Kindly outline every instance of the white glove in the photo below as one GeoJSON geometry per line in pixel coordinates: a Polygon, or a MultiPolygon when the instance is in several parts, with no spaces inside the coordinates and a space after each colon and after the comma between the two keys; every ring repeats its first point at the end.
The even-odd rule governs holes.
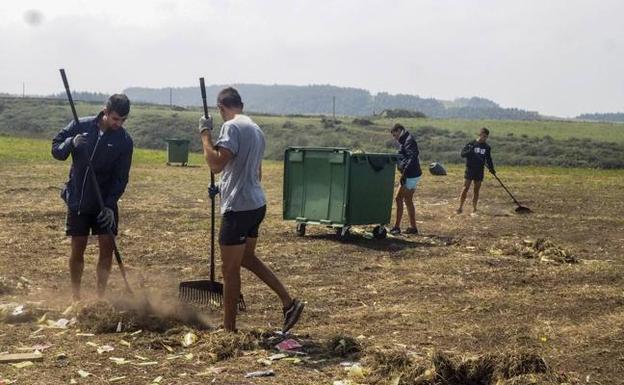
{"type": "Polygon", "coordinates": [[[212,131],[213,127],[213,120],[211,115],[209,113],[208,118],[207,118],[203,116],[199,118],[199,125],[198,129],[201,135],[206,130],[212,131]]]}

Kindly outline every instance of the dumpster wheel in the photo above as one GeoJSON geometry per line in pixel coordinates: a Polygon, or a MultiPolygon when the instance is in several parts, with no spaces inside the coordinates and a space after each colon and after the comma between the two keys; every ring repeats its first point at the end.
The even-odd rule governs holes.
{"type": "Polygon", "coordinates": [[[306,227],[306,223],[297,223],[296,227],[296,231],[297,235],[302,237],[305,235],[306,227]]]}
{"type": "Polygon", "coordinates": [[[342,226],[344,227],[340,227],[336,228],[336,233],[341,241],[347,241],[350,236],[350,226],[342,226]]]}
{"type": "Polygon", "coordinates": [[[372,232],[374,238],[379,240],[384,239],[387,237],[387,231],[384,225],[378,225],[374,227],[372,232]]]}

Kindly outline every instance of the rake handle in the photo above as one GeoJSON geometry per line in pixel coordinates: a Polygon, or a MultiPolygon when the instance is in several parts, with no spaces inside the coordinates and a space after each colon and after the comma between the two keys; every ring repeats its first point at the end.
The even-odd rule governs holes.
{"type": "MultiPolygon", "coordinates": [[[[89,175],[95,190],[97,200],[101,211],[103,210],[105,206],[99,185],[92,164],[91,159],[94,155],[97,148],[97,144],[99,143],[99,136],[98,140],[91,156],[87,156],[88,167],[87,172],[89,175]]],[[[132,294],[133,292],[129,285],[126,274],[125,267],[124,268],[122,257],[118,249],[116,242],[116,238],[110,227],[108,229],[108,234],[112,236],[113,247],[115,258],[118,264],[127,291],[132,294]]],[[[79,120],[65,71],[64,69],[60,69],[60,72],[67,96],[72,112],[75,123],[77,126],[79,124],[79,120]]]]}
{"type": "MultiPolygon", "coordinates": [[[[210,196],[211,202],[211,237],[210,260],[210,280],[214,282],[215,280],[215,264],[214,260],[215,256],[214,252],[215,244],[215,201],[214,197],[210,196]]],[[[209,115],[208,111],[206,91],[204,78],[200,76],[200,87],[202,99],[203,104],[204,116],[207,119],[209,115]]],[[[213,188],[215,187],[215,179],[214,174],[211,169],[210,174],[210,187],[213,188]]]]}
{"type": "Polygon", "coordinates": [[[519,206],[521,206],[519,202],[517,200],[498,177],[496,174],[492,174],[495,178],[501,185],[504,189],[509,195],[515,203],[519,206]]]}

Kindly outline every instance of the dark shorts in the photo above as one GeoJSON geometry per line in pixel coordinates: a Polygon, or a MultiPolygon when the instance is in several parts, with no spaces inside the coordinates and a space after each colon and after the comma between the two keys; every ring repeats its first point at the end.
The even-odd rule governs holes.
{"type": "MultiPolygon", "coordinates": [[[[104,234],[108,234],[108,230],[100,226],[97,221],[98,214],[79,214],[68,210],[66,218],[66,236],[83,236],[104,234]]],[[[117,235],[117,226],[119,219],[118,210],[114,208],[115,224],[113,230],[113,234],[117,235]]]]}
{"type": "Polygon", "coordinates": [[[466,168],[464,178],[467,180],[471,180],[480,182],[483,181],[484,177],[484,169],[482,168],[478,169],[474,169],[466,168]]]}
{"type": "Polygon", "coordinates": [[[263,206],[257,209],[246,211],[230,211],[225,213],[222,217],[219,238],[220,245],[237,245],[244,244],[248,238],[257,238],[259,227],[265,217],[266,211],[266,206],[263,206]]]}

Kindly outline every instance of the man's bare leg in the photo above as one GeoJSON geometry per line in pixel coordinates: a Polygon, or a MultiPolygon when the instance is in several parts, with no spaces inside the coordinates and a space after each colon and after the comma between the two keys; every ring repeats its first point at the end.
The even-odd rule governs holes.
{"type": "Polygon", "coordinates": [[[472,181],[468,179],[464,179],[464,185],[460,195],[460,205],[458,209],[457,208],[457,213],[462,213],[464,204],[472,181]]]}
{"type": "Polygon", "coordinates": [[[98,234],[99,252],[99,257],[96,270],[97,286],[97,294],[99,298],[103,297],[105,292],[112,265],[113,243],[113,236],[108,234],[98,234]]]}
{"type": "Polygon", "coordinates": [[[479,198],[479,194],[482,181],[474,181],[473,201],[473,212],[477,212],[477,206],[479,198]]]}
{"type": "Polygon", "coordinates": [[[287,290],[271,269],[262,262],[255,254],[255,250],[257,242],[257,238],[247,238],[245,246],[244,256],[242,262],[242,266],[251,271],[277,294],[282,302],[283,307],[287,307],[291,305],[292,299],[287,290]]]}
{"type": "Polygon", "coordinates": [[[407,210],[409,220],[411,229],[412,228],[416,228],[415,213],[415,208],[413,200],[414,192],[415,194],[415,190],[416,189],[412,190],[405,189],[404,195],[404,199],[407,210]]]}
{"type": "Polygon", "coordinates": [[[241,286],[240,270],[246,246],[244,243],[240,245],[221,245],[221,249],[222,271],[224,283],[224,328],[229,331],[236,331],[236,323],[237,307],[241,286]]]}
{"type": "Polygon", "coordinates": [[[395,228],[400,228],[400,224],[402,219],[403,213],[403,205],[404,199],[405,189],[402,185],[400,187],[395,198],[396,210],[395,228]]]}
{"type": "Polygon", "coordinates": [[[88,241],[88,236],[71,236],[71,255],[69,261],[70,274],[71,280],[73,301],[77,301],[80,300],[81,279],[84,268],[84,254],[88,241]]]}

